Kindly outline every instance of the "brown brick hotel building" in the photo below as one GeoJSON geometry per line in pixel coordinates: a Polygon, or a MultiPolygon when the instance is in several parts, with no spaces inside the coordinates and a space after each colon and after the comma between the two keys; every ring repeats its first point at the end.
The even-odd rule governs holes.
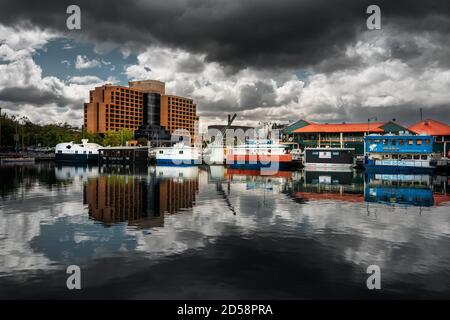
{"type": "Polygon", "coordinates": [[[129,83],[129,87],[109,85],[98,87],[90,91],[90,95],[89,102],[84,104],[84,125],[87,131],[94,133],[104,133],[111,130],[127,129],[136,130],[143,125],[159,125],[172,134],[178,129],[185,129],[190,133],[193,143],[196,132],[195,129],[196,122],[199,118],[197,115],[196,105],[193,100],[188,98],[165,94],[165,83],[154,80],[144,80],[129,83]]]}
{"type": "Polygon", "coordinates": [[[85,103],[84,112],[84,124],[87,131],[94,133],[104,133],[111,130],[127,129],[136,130],[143,122],[143,94],[141,91],[120,86],[105,85],[90,91],[89,103],[85,103]]]}

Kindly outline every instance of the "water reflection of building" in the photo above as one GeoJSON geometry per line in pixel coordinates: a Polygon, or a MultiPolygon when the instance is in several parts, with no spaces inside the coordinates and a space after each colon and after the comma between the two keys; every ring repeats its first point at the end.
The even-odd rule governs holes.
{"type": "Polygon", "coordinates": [[[304,170],[293,175],[293,179],[287,183],[284,187],[283,193],[287,194],[295,200],[299,202],[318,201],[328,200],[333,201],[360,202],[364,202],[364,179],[361,173],[355,171],[341,172],[332,172],[310,171],[304,170]]]}
{"type": "Polygon", "coordinates": [[[84,188],[84,203],[88,205],[89,214],[94,220],[101,221],[108,225],[121,222],[128,222],[128,224],[141,228],[162,227],[164,224],[164,213],[174,214],[183,209],[188,209],[193,207],[198,189],[198,179],[187,179],[183,180],[165,179],[161,179],[154,176],[106,175],[101,175],[96,178],[89,179],[84,188]]]}
{"type": "Polygon", "coordinates": [[[434,204],[432,185],[432,176],[428,175],[381,174],[375,174],[366,176],[366,181],[364,197],[366,202],[377,202],[391,204],[395,204],[430,207],[434,204]]]}

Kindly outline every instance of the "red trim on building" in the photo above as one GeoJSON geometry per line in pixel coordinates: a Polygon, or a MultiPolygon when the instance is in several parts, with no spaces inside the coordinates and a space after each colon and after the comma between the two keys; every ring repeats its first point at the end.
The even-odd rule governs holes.
{"type": "Polygon", "coordinates": [[[386,123],[380,122],[374,122],[372,123],[363,123],[341,124],[321,124],[313,123],[304,127],[294,130],[293,133],[326,133],[347,132],[365,132],[369,131],[372,133],[381,133],[385,131],[380,127],[386,123]]]}

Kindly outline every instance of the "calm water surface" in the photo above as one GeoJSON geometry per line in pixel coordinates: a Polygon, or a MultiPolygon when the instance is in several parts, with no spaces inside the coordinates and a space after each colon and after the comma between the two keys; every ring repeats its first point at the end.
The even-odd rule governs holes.
{"type": "Polygon", "coordinates": [[[388,298],[450,298],[450,197],[447,193],[449,182],[448,177],[438,176],[377,175],[366,177],[361,173],[286,172],[269,177],[252,172],[226,170],[219,166],[200,168],[153,167],[143,170],[129,170],[118,168],[55,167],[51,163],[25,166],[0,166],[0,298],[72,298],[219,299],[388,298]],[[70,265],[80,265],[82,273],[82,290],[66,289],[66,268],[70,265]],[[368,290],[366,286],[368,265],[378,265],[381,269],[381,290],[368,290]]]}

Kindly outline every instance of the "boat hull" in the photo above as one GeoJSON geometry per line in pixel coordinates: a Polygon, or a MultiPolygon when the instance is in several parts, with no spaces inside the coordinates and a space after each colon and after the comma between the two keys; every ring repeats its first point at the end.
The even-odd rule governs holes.
{"type": "Polygon", "coordinates": [[[369,159],[364,166],[367,172],[385,172],[390,173],[406,172],[431,173],[435,171],[436,167],[431,165],[429,161],[407,161],[383,160],[379,160],[369,159]]]}
{"type": "Polygon", "coordinates": [[[82,164],[94,163],[98,163],[100,157],[96,154],[72,154],[56,153],[55,156],[55,162],[58,163],[82,164]]]}
{"type": "Polygon", "coordinates": [[[353,164],[346,164],[326,163],[309,163],[305,164],[305,170],[316,171],[325,171],[325,172],[329,171],[346,172],[351,171],[354,166],[353,164]]]}
{"type": "Polygon", "coordinates": [[[241,169],[258,170],[262,169],[273,170],[288,170],[291,166],[292,162],[292,158],[290,154],[284,154],[280,155],[227,155],[226,162],[227,167],[233,169],[241,169]]]}
{"type": "Polygon", "coordinates": [[[173,166],[193,166],[198,165],[200,164],[200,160],[196,159],[180,159],[160,158],[156,158],[156,165],[173,166]]]}

